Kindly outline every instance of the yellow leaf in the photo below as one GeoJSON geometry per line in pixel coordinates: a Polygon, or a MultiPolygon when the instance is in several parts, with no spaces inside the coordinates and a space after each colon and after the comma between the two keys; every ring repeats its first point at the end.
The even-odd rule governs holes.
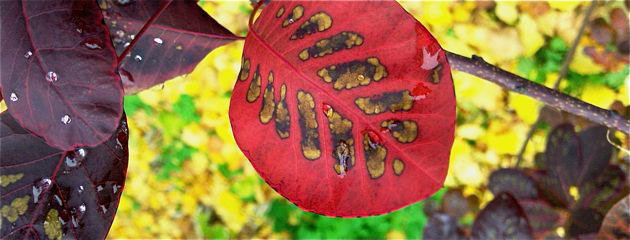
{"type": "Polygon", "coordinates": [[[576,50],[574,57],[570,65],[569,64],[570,69],[578,73],[583,74],[594,74],[599,73],[605,71],[601,65],[597,64],[588,56],[583,52],[584,48],[580,45],[576,50]]]}
{"type": "Polygon", "coordinates": [[[517,116],[527,124],[532,124],[537,121],[538,115],[538,110],[541,104],[536,100],[528,96],[512,92],[510,92],[509,97],[509,103],[510,107],[516,111],[517,116]]]}
{"type": "Polygon", "coordinates": [[[206,146],[208,142],[208,136],[206,132],[200,125],[195,123],[191,123],[183,128],[183,130],[181,136],[182,141],[187,144],[196,148],[201,149],[203,149],[208,146],[206,146]]]}
{"type": "Polygon", "coordinates": [[[484,132],[484,130],[480,125],[476,124],[463,124],[465,125],[458,126],[456,129],[457,133],[456,135],[462,138],[466,139],[475,140],[481,136],[484,132]]]}
{"type": "Polygon", "coordinates": [[[536,22],[527,14],[523,14],[520,19],[517,27],[519,34],[520,40],[523,46],[524,50],[524,55],[528,57],[532,56],[545,44],[545,40],[542,34],[538,31],[538,27],[536,22]]]}
{"type": "Polygon", "coordinates": [[[562,11],[573,11],[582,1],[575,1],[555,0],[550,0],[548,2],[551,7],[562,11]]]}
{"type": "Polygon", "coordinates": [[[518,11],[516,8],[516,2],[497,1],[495,9],[495,13],[499,19],[506,23],[511,25],[515,23],[518,19],[518,11]]]}
{"type": "Polygon", "coordinates": [[[614,100],[616,96],[616,92],[609,88],[605,86],[601,85],[587,85],[584,89],[581,97],[583,101],[590,103],[601,108],[608,109],[614,100]]]}

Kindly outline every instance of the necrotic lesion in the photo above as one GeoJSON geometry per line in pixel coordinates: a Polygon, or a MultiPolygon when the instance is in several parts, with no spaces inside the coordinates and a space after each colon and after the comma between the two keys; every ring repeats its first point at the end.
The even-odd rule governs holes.
{"type": "Polygon", "coordinates": [[[332,108],[327,109],[325,113],[329,123],[329,128],[331,135],[331,141],[334,145],[332,155],[336,162],[333,169],[340,175],[342,175],[355,164],[355,160],[354,139],[352,133],[352,122],[337,112],[332,108]]]}
{"type": "Polygon", "coordinates": [[[322,80],[328,83],[332,83],[334,89],[338,90],[355,88],[355,87],[368,85],[373,81],[379,81],[385,78],[388,74],[386,69],[376,57],[370,57],[363,61],[361,60],[356,60],[344,63],[331,65],[321,69],[317,73],[322,80]]]}
{"type": "Polygon", "coordinates": [[[303,154],[306,159],[313,160],[318,159],[321,155],[320,145],[319,140],[318,125],[315,110],[314,112],[315,104],[314,99],[310,93],[300,90],[299,89],[297,96],[298,104],[299,120],[302,137],[301,146],[303,154]]]}
{"type": "Polygon", "coordinates": [[[409,90],[403,90],[401,91],[387,92],[382,94],[370,96],[371,97],[359,97],[355,99],[355,105],[366,114],[377,114],[382,113],[388,111],[392,112],[405,111],[409,111],[413,106],[414,99],[411,95],[409,90]]]}
{"type": "Polygon", "coordinates": [[[319,12],[313,15],[296,30],[290,38],[292,40],[301,39],[308,35],[318,32],[322,32],[328,29],[332,26],[332,19],[327,13],[323,12],[319,12]]]}
{"type": "Polygon", "coordinates": [[[313,58],[322,57],[326,55],[332,54],[338,51],[345,49],[350,49],[356,46],[359,46],[363,44],[363,37],[357,33],[344,31],[332,36],[328,38],[321,39],[314,45],[308,48],[303,49],[298,55],[301,60],[305,61],[312,57],[313,58]]]}
{"type": "Polygon", "coordinates": [[[280,138],[284,139],[289,137],[290,133],[290,114],[288,110],[286,99],[286,95],[287,89],[285,83],[281,87],[281,98],[276,107],[275,113],[276,131],[280,137],[280,138]]]}

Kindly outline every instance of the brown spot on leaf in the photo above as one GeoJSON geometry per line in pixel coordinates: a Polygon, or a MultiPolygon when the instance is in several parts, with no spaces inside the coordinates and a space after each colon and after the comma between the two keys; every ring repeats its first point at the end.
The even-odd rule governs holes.
{"type": "Polygon", "coordinates": [[[329,123],[329,127],[331,135],[331,141],[334,145],[332,154],[333,158],[337,160],[334,166],[335,171],[339,175],[345,175],[345,173],[355,165],[355,160],[354,141],[352,133],[352,123],[349,119],[345,118],[337,112],[331,107],[325,108],[325,115],[327,116],[329,123]]]}
{"type": "Polygon", "coordinates": [[[409,120],[399,121],[401,120],[387,120],[382,122],[381,126],[389,131],[395,139],[402,143],[408,143],[412,142],[416,139],[418,132],[418,128],[416,122],[409,120]]]}
{"type": "Polygon", "coordinates": [[[313,160],[318,159],[321,155],[317,120],[315,110],[315,103],[314,99],[310,93],[300,90],[297,95],[298,104],[299,120],[300,127],[302,136],[301,145],[302,150],[303,154],[306,159],[313,160]]]}
{"type": "Polygon", "coordinates": [[[273,72],[270,71],[268,77],[268,81],[263,97],[262,105],[259,117],[260,117],[260,121],[264,124],[265,124],[269,123],[273,116],[274,111],[275,107],[274,97],[273,76],[273,72]]]}
{"type": "Polygon", "coordinates": [[[367,169],[370,177],[374,179],[379,177],[383,175],[385,170],[385,161],[387,153],[387,149],[380,143],[371,137],[368,133],[364,133],[363,140],[363,144],[366,162],[367,169]]]}
{"type": "Polygon", "coordinates": [[[408,90],[403,90],[405,91],[387,92],[379,95],[375,95],[370,97],[360,97],[355,100],[355,103],[357,107],[367,114],[377,114],[388,111],[392,112],[403,111],[409,111],[413,106],[413,98],[408,90]]]}
{"type": "Polygon", "coordinates": [[[284,139],[289,137],[290,129],[290,114],[288,110],[288,105],[286,101],[286,86],[284,83],[281,87],[281,98],[276,107],[275,113],[276,131],[280,137],[280,138],[284,139]]]}
{"type": "Polygon", "coordinates": [[[282,25],[282,27],[286,27],[292,24],[297,21],[303,16],[304,10],[303,6],[299,5],[295,7],[294,7],[292,11],[287,16],[282,25]]]}
{"type": "Polygon", "coordinates": [[[350,49],[356,46],[362,45],[363,41],[363,37],[357,33],[351,32],[341,32],[328,38],[321,39],[314,45],[301,51],[298,56],[303,61],[307,60],[311,57],[315,58],[324,56],[345,49],[350,49]]]}
{"type": "Polygon", "coordinates": [[[247,101],[251,103],[252,102],[257,101],[255,100],[259,97],[261,90],[261,78],[259,70],[259,65],[257,65],[256,71],[255,71],[247,93],[247,101]]]}
{"type": "Polygon", "coordinates": [[[245,58],[242,63],[240,72],[239,73],[239,80],[244,81],[249,77],[250,63],[249,59],[245,58]]]}
{"type": "Polygon", "coordinates": [[[404,162],[402,160],[398,159],[394,159],[392,166],[392,167],[394,171],[395,175],[400,176],[404,170],[404,162]]]}
{"type": "Polygon", "coordinates": [[[430,77],[430,82],[434,84],[436,84],[440,83],[440,79],[443,67],[442,64],[438,64],[434,69],[433,67],[430,77]]]}
{"type": "Polygon", "coordinates": [[[317,32],[322,32],[326,30],[331,27],[332,23],[332,19],[327,13],[323,12],[318,12],[310,17],[308,21],[304,22],[294,33],[290,38],[292,40],[305,38],[303,37],[317,32]]]}
{"type": "Polygon", "coordinates": [[[285,11],[284,7],[280,7],[276,13],[276,18],[281,18],[285,11]]]}
{"type": "Polygon", "coordinates": [[[388,74],[384,65],[380,64],[379,60],[375,57],[371,57],[363,61],[356,60],[349,62],[338,64],[328,66],[319,70],[318,75],[323,80],[328,83],[332,83],[335,90],[350,89],[355,87],[368,85],[372,81],[379,81],[387,76],[388,74]]]}

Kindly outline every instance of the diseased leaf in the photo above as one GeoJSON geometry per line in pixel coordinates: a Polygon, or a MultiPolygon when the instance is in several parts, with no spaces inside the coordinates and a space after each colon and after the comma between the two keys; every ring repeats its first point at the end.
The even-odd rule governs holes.
{"type": "Polygon", "coordinates": [[[630,195],[624,198],[615,204],[612,208],[606,215],[604,219],[601,227],[597,236],[598,239],[630,239],[630,195]]]}
{"type": "Polygon", "coordinates": [[[113,221],[124,185],[128,158],[128,132],[125,117],[121,120],[118,129],[109,140],[95,147],[80,147],[73,151],[65,151],[49,146],[40,138],[31,134],[23,128],[5,111],[0,116],[0,219],[1,217],[0,238],[5,239],[104,239],[113,221]]]}
{"type": "Polygon", "coordinates": [[[178,76],[190,73],[195,67],[209,52],[218,47],[231,42],[238,38],[211,17],[193,0],[136,0],[132,1],[98,0],[105,16],[105,21],[109,27],[114,46],[118,55],[122,54],[143,27],[153,16],[157,16],[157,20],[143,33],[129,52],[130,55],[123,59],[120,66],[125,90],[125,94],[129,95],[156,85],[178,76]],[[160,8],[170,2],[169,6],[159,15],[160,8]]]}
{"type": "Polygon", "coordinates": [[[507,192],[511,194],[518,199],[532,199],[538,197],[538,191],[535,183],[532,178],[520,170],[514,169],[502,168],[504,169],[499,169],[493,172],[490,176],[488,187],[493,194],[496,195],[500,194],[502,192],[507,192]]]}
{"type": "Polygon", "coordinates": [[[503,192],[494,198],[479,214],[474,221],[471,233],[471,239],[532,239],[532,232],[528,221],[523,210],[514,197],[512,197],[508,192],[503,192]]]}
{"type": "Polygon", "coordinates": [[[445,213],[437,213],[430,217],[426,225],[425,224],[423,235],[422,234],[423,239],[432,240],[447,240],[462,239],[466,239],[464,235],[458,227],[456,219],[449,215],[445,213]]]}
{"type": "Polygon", "coordinates": [[[0,80],[2,87],[2,95],[8,99],[7,106],[10,113],[21,125],[35,134],[44,138],[49,145],[65,150],[71,150],[78,146],[96,146],[104,142],[115,132],[122,114],[122,88],[120,77],[115,72],[117,60],[96,1],[62,0],[49,1],[0,1],[1,34],[3,38],[0,44],[0,80]]]}
{"type": "Polygon", "coordinates": [[[455,99],[450,70],[444,51],[427,30],[395,1],[272,1],[263,11],[250,30],[245,43],[242,68],[231,99],[230,118],[236,142],[265,181],[279,193],[304,210],[330,216],[366,216],[387,213],[427,197],[442,187],[447,172],[450,150],[454,137],[455,113],[455,99]]]}

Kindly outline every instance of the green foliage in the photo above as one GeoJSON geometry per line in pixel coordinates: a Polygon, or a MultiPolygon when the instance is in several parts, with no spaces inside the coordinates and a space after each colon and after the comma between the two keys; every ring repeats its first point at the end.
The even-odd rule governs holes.
{"type": "Polygon", "coordinates": [[[140,97],[137,95],[134,95],[130,96],[125,96],[123,102],[125,111],[128,116],[133,116],[136,112],[140,110],[144,110],[148,115],[152,115],[153,113],[153,108],[142,101],[140,97]]]}
{"type": "Polygon", "coordinates": [[[188,124],[192,122],[199,122],[201,118],[197,113],[193,97],[189,95],[185,94],[181,94],[178,99],[173,106],[173,112],[177,113],[182,120],[184,120],[184,124],[188,124]]]}
{"type": "MultiPolygon", "coordinates": [[[[417,239],[421,237],[423,226],[427,223],[427,218],[422,210],[423,206],[423,202],[417,203],[388,214],[377,216],[361,218],[331,218],[303,211],[298,208],[284,199],[274,199],[268,212],[267,216],[272,220],[274,232],[281,232],[285,231],[291,234],[292,238],[302,239],[329,238],[384,238],[387,233],[392,230],[397,230],[405,233],[406,238],[417,239]],[[292,218],[298,220],[294,222],[291,221],[292,218]]],[[[446,189],[442,189],[429,198],[439,202],[446,189]]]]}
{"type": "Polygon", "coordinates": [[[160,180],[165,180],[169,179],[171,172],[181,170],[184,160],[190,159],[193,154],[198,150],[194,148],[178,141],[165,147],[165,148],[160,157],[155,161],[153,163],[159,170],[156,177],[160,180]]]}

